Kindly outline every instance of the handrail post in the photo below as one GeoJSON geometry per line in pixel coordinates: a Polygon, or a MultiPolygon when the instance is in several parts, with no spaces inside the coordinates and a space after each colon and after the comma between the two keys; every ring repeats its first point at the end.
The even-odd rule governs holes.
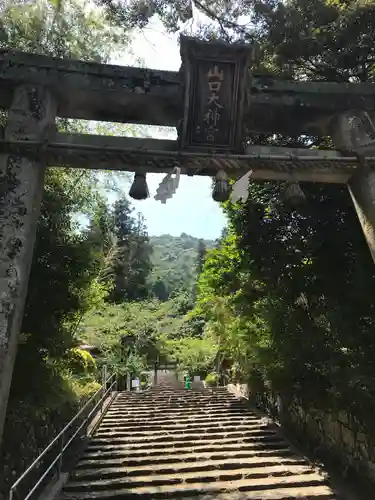
{"type": "Polygon", "coordinates": [[[57,473],[58,479],[60,479],[63,460],[64,444],[65,440],[64,439],[64,432],[61,436],[60,453],[60,455],[58,463],[58,469],[57,473]]]}
{"type": "Polygon", "coordinates": [[[104,397],[106,392],[107,380],[107,365],[103,365],[102,378],[102,398],[101,409],[101,413],[103,413],[104,403],[104,397]]]}
{"type": "Polygon", "coordinates": [[[104,389],[103,393],[105,393],[106,389],[107,377],[107,366],[105,365],[103,365],[102,377],[102,381],[103,389],[104,389]]]}

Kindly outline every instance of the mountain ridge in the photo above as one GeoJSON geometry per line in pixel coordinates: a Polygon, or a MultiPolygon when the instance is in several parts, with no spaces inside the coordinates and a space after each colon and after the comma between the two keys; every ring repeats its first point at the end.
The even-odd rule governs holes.
{"type": "Polygon", "coordinates": [[[209,249],[215,247],[215,241],[207,239],[203,239],[194,237],[182,232],[180,236],[173,236],[168,234],[164,234],[159,236],[149,236],[149,240],[152,247],[151,261],[153,268],[150,277],[151,286],[154,294],[161,300],[168,300],[169,297],[184,292],[191,292],[196,279],[197,271],[199,249],[209,249]]]}

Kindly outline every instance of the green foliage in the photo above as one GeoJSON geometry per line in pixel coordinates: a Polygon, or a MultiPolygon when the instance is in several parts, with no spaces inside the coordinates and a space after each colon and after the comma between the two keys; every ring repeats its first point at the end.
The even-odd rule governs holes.
{"type": "Polygon", "coordinates": [[[82,349],[77,348],[73,348],[68,351],[67,358],[66,367],[71,370],[75,373],[79,375],[87,375],[96,371],[96,364],[95,360],[90,353],[82,349]]]}
{"type": "Polygon", "coordinates": [[[197,275],[199,276],[200,275],[202,271],[205,258],[206,251],[206,247],[205,243],[203,239],[200,239],[198,243],[197,256],[197,262],[196,266],[197,270],[197,275]]]}
{"type": "Polygon", "coordinates": [[[75,221],[75,214],[85,211],[95,210],[96,193],[93,189],[94,181],[90,174],[74,170],[55,169],[47,172],[45,190],[37,232],[37,237],[22,330],[33,336],[28,341],[37,341],[40,348],[53,352],[65,347],[64,336],[69,328],[69,324],[74,323],[77,313],[90,307],[91,295],[91,283],[96,273],[96,260],[91,250],[91,246],[85,235],[77,231],[78,227],[75,221]],[[60,340],[51,336],[51,331],[61,330],[60,340]]]}
{"type": "Polygon", "coordinates": [[[209,369],[213,366],[216,353],[216,343],[209,335],[204,336],[203,332],[205,321],[202,315],[191,310],[193,305],[189,296],[183,294],[165,302],[156,300],[140,301],[118,305],[106,304],[99,309],[93,309],[85,317],[77,334],[77,340],[96,346],[102,351],[102,363],[106,363],[111,369],[122,375],[131,371],[138,374],[142,371],[153,367],[155,361],[163,362],[176,361],[181,369],[189,368],[200,371],[209,369]]]}
{"type": "MultiPolygon", "coordinates": [[[[12,383],[5,433],[6,438],[0,459],[8,467],[1,479],[0,496],[8,494],[10,484],[30,463],[74,414],[82,403],[99,389],[94,361],[89,354],[76,348],[75,337],[86,312],[99,306],[110,293],[113,280],[113,264],[116,254],[109,217],[111,211],[101,194],[108,186],[103,180],[104,174],[59,168],[47,170],[44,194],[38,226],[21,336],[12,383]],[[87,230],[83,228],[82,222],[89,220],[91,225],[87,230]]],[[[57,57],[67,57],[102,62],[107,61],[128,40],[125,34],[112,26],[103,12],[79,0],[65,0],[57,10],[44,0],[32,2],[7,2],[0,7],[0,49],[15,49],[57,57]]],[[[58,131],[87,133],[90,129],[86,123],[65,119],[57,119],[58,131]]],[[[4,121],[5,113],[0,113],[0,121],[4,121]]],[[[138,257],[135,265],[142,266],[138,257]]]]}
{"type": "Polygon", "coordinates": [[[117,251],[114,258],[113,267],[114,285],[109,298],[113,302],[119,303],[129,300],[140,300],[144,299],[149,295],[148,282],[148,277],[151,270],[151,263],[150,259],[151,249],[143,217],[139,213],[136,219],[132,214],[132,207],[127,199],[123,198],[115,201],[113,212],[113,231],[116,242],[117,251]]]}
{"type": "Polygon", "coordinates": [[[101,362],[107,364],[110,370],[122,375],[129,372],[138,375],[152,365],[160,356],[160,344],[159,335],[165,319],[164,314],[165,309],[160,310],[158,301],[150,301],[148,302],[141,302],[125,303],[121,305],[113,305],[109,304],[103,305],[101,309],[93,310],[85,317],[82,328],[79,333],[80,339],[99,348],[102,353],[101,362]]]}
{"type": "MultiPolygon", "coordinates": [[[[99,193],[99,176],[87,170],[48,169],[45,182],[45,189],[38,226],[22,329],[21,342],[19,347],[13,376],[5,435],[10,434],[13,441],[10,449],[30,459],[29,454],[24,452],[14,429],[22,428],[22,422],[13,418],[15,414],[22,416],[21,408],[28,408],[27,417],[29,427],[41,425],[44,418],[66,402],[67,410],[63,415],[72,417],[80,401],[97,389],[92,361],[87,357],[69,370],[68,352],[74,345],[73,337],[85,312],[100,303],[107,294],[106,282],[99,276],[105,263],[106,249],[100,251],[80,225],[83,215],[93,219],[103,201],[99,193]]],[[[15,49],[57,57],[68,57],[105,62],[127,39],[125,35],[119,36],[119,31],[111,26],[103,13],[78,0],[66,1],[58,13],[46,1],[38,0],[34,2],[5,2],[0,8],[0,49],[15,49]]],[[[87,125],[69,120],[57,119],[59,131],[87,133],[87,125]]],[[[38,435],[38,446],[45,446],[52,437],[48,430],[44,436],[38,435]]],[[[29,463],[13,466],[18,476],[29,463]]],[[[55,422],[63,427],[64,421],[56,410],[55,422]]],[[[34,454],[41,450],[33,448],[34,441],[30,446],[34,454]]],[[[97,240],[104,236],[100,230],[97,234],[97,240]]],[[[55,426],[53,432],[61,430],[55,426]]]]}
{"type": "Polygon", "coordinates": [[[213,366],[217,350],[215,343],[209,338],[202,338],[186,337],[176,340],[167,340],[164,347],[168,359],[175,361],[179,371],[183,371],[187,370],[191,373],[205,372],[213,366]]]}
{"type": "MultiPolygon", "coordinates": [[[[196,0],[193,6],[206,20],[198,26],[197,34],[206,39],[223,39],[227,41],[241,40],[247,42],[259,41],[263,51],[262,69],[277,71],[281,74],[292,74],[296,77],[322,79],[336,81],[346,81],[350,78],[365,81],[374,73],[374,46],[372,41],[375,19],[375,4],[373,0],[364,1],[358,0],[339,1],[335,0],[234,0],[230,1],[214,0],[209,2],[196,0]]],[[[112,2],[105,0],[96,0],[97,4],[106,6],[112,18],[125,26],[146,25],[155,13],[161,18],[167,28],[176,32],[191,14],[191,0],[150,0],[146,3],[142,0],[131,0],[125,4],[112,2]]]]}
{"type": "Polygon", "coordinates": [[[260,186],[251,184],[249,202],[243,206],[228,206],[227,210],[231,223],[229,232],[218,249],[209,252],[199,282],[199,293],[196,308],[206,318],[205,333],[215,337],[219,355],[217,359],[222,367],[229,362],[232,380],[250,381],[254,390],[267,387],[275,391],[299,396],[307,405],[329,408],[348,408],[363,421],[372,409],[369,400],[374,382],[373,335],[375,317],[371,298],[375,285],[373,265],[348,194],[340,187],[303,186],[309,197],[309,203],[298,212],[286,212],[282,207],[272,202],[279,190],[279,185],[268,183],[260,186]]]}
{"type": "MultiPolygon", "coordinates": [[[[84,232],[80,231],[78,221],[82,212],[90,217],[96,212],[99,201],[97,176],[89,171],[61,169],[49,169],[46,176],[45,189],[38,228],[22,330],[22,342],[18,352],[12,385],[12,397],[23,399],[23,394],[37,393],[38,379],[51,380],[45,371],[50,369],[47,358],[60,358],[71,346],[74,333],[84,312],[99,302],[107,293],[98,276],[104,256],[98,254],[84,232]]],[[[103,12],[92,8],[79,0],[65,0],[58,13],[47,1],[38,0],[34,2],[7,2],[1,7],[0,32],[0,48],[6,49],[10,48],[57,57],[68,57],[99,61],[106,61],[127,39],[111,26],[103,12]]],[[[72,132],[86,132],[87,126],[72,121],[59,119],[58,126],[61,131],[72,132]]]]}
{"type": "Polygon", "coordinates": [[[217,373],[213,372],[207,375],[205,379],[205,382],[208,387],[214,387],[218,385],[218,378],[217,373]]]}
{"type": "Polygon", "coordinates": [[[205,247],[212,248],[214,242],[200,240],[183,233],[179,237],[175,237],[168,235],[158,236],[154,236],[149,239],[153,249],[151,259],[153,269],[150,278],[152,291],[155,296],[161,300],[166,300],[175,296],[180,295],[186,291],[189,295],[193,291],[197,275],[197,264],[199,269],[199,259],[202,259],[205,247]]]}
{"type": "Polygon", "coordinates": [[[100,9],[90,9],[86,3],[81,0],[64,0],[61,11],[57,12],[44,0],[39,0],[17,4],[10,0],[1,8],[0,25],[0,48],[15,49],[58,57],[74,58],[88,60],[105,61],[126,42],[126,36],[118,29],[110,25],[107,18],[100,9]]]}
{"type": "Polygon", "coordinates": [[[192,9],[191,0],[153,0],[149,1],[139,0],[134,0],[124,3],[115,2],[112,0],[97,0],[96,5],[105,6],[113,22],[128,29],[139,28],[145,27],[152,16],[156,15],[165,20],[169,28],[175,31],[178,29],[181,21],[184,22],[192,18],[192,9]]]}

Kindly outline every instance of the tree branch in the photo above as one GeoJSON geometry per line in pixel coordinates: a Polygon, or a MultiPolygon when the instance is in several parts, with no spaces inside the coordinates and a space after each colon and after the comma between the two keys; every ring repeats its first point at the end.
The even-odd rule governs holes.
{"type": "Polygon", "coordinates": [[[196,6],[206,14],[209,18],[218,22],[222,34],[226,37],[227,41],[230,41],[231,38],[229,34],[227,33],[226,28],[230,28],[239,32],[244,35],[248,35],[249,33],[244,26],[232,21],[223,19],[212,11],[207,7],[200,2],[200,0],[193,0],[196,6]]]}

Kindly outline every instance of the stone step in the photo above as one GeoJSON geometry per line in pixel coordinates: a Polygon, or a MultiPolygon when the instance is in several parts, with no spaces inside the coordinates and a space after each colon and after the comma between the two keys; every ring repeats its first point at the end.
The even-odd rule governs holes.
{"type": "Polygon", "coordinates": [[[176,411],[170,410],[159,411],[155,410],[144,411],[132,410],[117,412],[112,411],[108,413],[108,416],[118,418],[125,418],[129,417],[136,418],[150,418],[159,417],[184,418],[188,417],[192,420],[200,416],[210,415],[215,416],[244,415],[247,411],[245,407],[241,408],[230,408],[219,410],[212,410],[203,407],[194,411],[190,409],[176,411]]]}
{"type": "Polygon", "coordinates": [[[219,402],[226,401],[243,401],[243,398],[240,398],[233,395],[228,394],[224,396],[222,395],[208,394],[206,395],[202,394],[190,395],[186,392],[182,394],[165,393],[167,394],[159,395],[142,394],[131,396],[121,396],[121,393],[116,396],[115,403],[121,402],[134,401],[141,403],[141,404],[146,401],[183,401],[187,403],[191,402],[200,401],[215,401],[219,402]]]}
{"type": "Polygon", "coordinates": [[[124,437],[111,435],[107,437],[96,434],[91,441],[92,444],[118,444],[135,445],[145,443],[150,449],[155,444],[167,442],[175,447],[177,442],[187,446],[187,443],[191,443],[219,441],[223,443],[227,440],[233,441],[235,439],[244,442],[248,442],[247,440],[259,442],[272,442],[284,439],[273,432],[266,433],[265,431],[257,433],[251,431],[239,432],[224,432],[223,433],[209,434],[180,434],[166,433],[159,435],[153,435],[132,436],[128,435],[124,437]]]}
{"type": "Polygon", "coordinates": [[[202,424],[192,424],[190,423],[175,425],[171,422],[166,424],[137,426],[119,422],[120,423],[101,424],[100,428],[97,433],[97,435],[107,433],[124,433],[127,435],[139,435],[140,433],[155,434],[166,432],[181,433],[192,433],[199,432],[207,434],[214,433],[223,430],[228,431],[229,428],[231,431],[254,430],[255,433],[259,430],[266,430],[276,432],[278,428],[274,425],[273,427],[268,424],[231,423],[229,424],[218,421],[213,423],[208,423],[203,428],[202,424]]]}
{"type": "Polygon", "coordinates": [[[141,420],[135,421],[126,419],[122,420],[103,418],[102,422],[100,427],[105,429],[114,427],[126,429],[155,429],[167,427],[174,428],[196,428],[201,429],[203,424],[209,427],[218,426],[241,426],[245,425],[252,429],[261,426],[268,426],[276,429],[278,426],[269,422],[268,420],[257,420],[240,417],[235,419],[225,418],[227,419],[216,418],[196,420],[192,421],[189,419],[182,419],[176,420],[172,419],[162,420],[164,419],[153,420],[149,422],[145,420],[141,420]]]}
{"type": "Polygon", "coordinates": [[[165,387],[161,389],[152,388],[145,391],[137,392],[133,391],[129,392],[125,391],[118,394],[118,398],[137,397],[146,397],[151,395],[156,396],[162,396],[168,394],[176,397],[179,396],[190,397],[203,396],[207,397],[219,395],[220,396],[229,396],[233,397],[235,395],[225,390],[227,389],[219,390],[208,388],[198,388],[187,390],[183,387],[177,388],[171,388],[165,387]]]}
{"type": "MultiPolygon", "coordinates": [[[[250,415],[243,414],[243,415],[222,417],[212,416],[203,416],[192,420],[184,418],[158,418],[152,420],[152,425],[184,425],[201,427],[204,424],[212,425],[221,424],[226,425],[247,423],[250,425],[257,425],[270,424],[270,420],[267,418],[261,418],[250,415]]],[[[150,425],[150,421],[146,419],[129,419],[125,418],[120,420],[117,418],[105,416],[102,421],[101,426],[105,427],[116,424],[123,426],[136,426],[137,428],[145,426],[146,427],[150,425]]]]}
{"type": "Polygon", "coordinates": [[[168,404],[162,405],[125,405],[111,408],[108,412],[115,414],[132,412],[143,413],[148,413],[152,412],[159,413],[168,412],[172,413],[183,412],[195,412],[200,413],[203,409],[206,413],[207,411],[216,412],[221,412],[231,410],[243,410],[247,407],[243,404],[229,404],[213,405],[205,403],[201,403],[196,405],[181,404],[179,405],[168,404]]]}
{"type": "Polygon", "coordinates": [[[165,411],[170,410],[177,411],[178,409],[189,410],[199,410],[201,407],[207,409],[211,409],[212,411],[226,409],[241,409],[246,408],[246,404],[239,402],[215,404],[211,404],[208,402],[202,402],[195,405],[191,405],[188,403],[182,404],[178,404],[173,405],[166,402],[165,404],[146,404],[142,405],[138,404],[129,404],[117,405],[110,408],[109,411],[115,413],[115,412],[132,411],[165,411]]]}
{"type": "Polygon", "coordinates": [[[277,428],[271,429],[266,425],[260,426],[234,425],[230,427],[221,425],[216,425],[218,426],[203,427],[199,429],[198,427],[186,427],[160,426],[152,428],[148,430],[142,429],[140,430],[135,427],[131,428],[124,426],[119,427],[113,426],[110,428],[99,428],[95,436],[102,437],[128,437],[130,438],[141,437],[152,438],[150,437],[183,435],[188,438],[196,436],[199,440],[203,434],[214,434],[226,436],[228,434],[236,433],[236,435],[246,435],[251,434],[255,435],[262,434],[275,434],[277,428]]]}
{"type": "Polygon", "coordinates": [[[174,413],[179,412],[195,412],[200,413],[201,411],[220,412],[231,410],[239,410],[243,411],[245,409],[245,405],[241,404],[227,404],[215,405],[205,404],[192,405],[180,404],[182,405],[142,405],[125,405],[122,407],[114,407],[109,410],[109,414],[119,414],[131,412],[132,413],[146,413],[153,412],[157,413],[164,412],[169,412],[174,413]]]}
{"type": "MultiPolygon", "coordinates": [[[[258,491],[252,492],[248,491],[244,493],[235,491],[231,491],[227,493],[220,493],[191,496],[180,496],[184,500],[243,500],[247,499],[252,500],[260,500],[264,499],[271,500],[294,500],[298,499],[309,500],[338,500],[334,493],[331,492],[327,487],[323,486],[324,487],[308,487],[304,489],[305,493],[301,493],[301,488],[285,488],[276,490],[258,491]]],[[[172,498],[176,500],[176,496],[172,498]]]]}
{"type": "Polygon", "coordinates": [[[206,432],[202,427],[202,433],[196,428],[179,429],[167,428],[162,428],[161,430],[149,432],[142,430],[133,433],[115,429],[106,429],[103,431],[98,431],[93,439],[97,437],[103,438],[107,435],[110,439],[114,434],[119,438],[127,438],[127,440],[139,441],[145,439],[156,441],[167,438],[173,440],[187,440],[195,439],[200,440],[204,438],[214,439],[229,438],[237,437],[235,438],[263,435],[277,435],[277,429],[270,429],[266,426],[253,428],[242,426],[238,429],[234,427],[219,427],[218,425],[216,429],[209,429],[213,432],[206,432]]]}
{"type": "Polygon", "coordinates": [[[198,402],[212,402],[217,403],[230,402],[235,401],[239,402],[243,401],[239,398],[230,396],[226,397],[218,396],[200,396],[187,398],[182,396],[166,395],[163,397],[147,396],[143,396],[141,395],[137,397],[128,397],[124,398],[118,397],[114,400],[114,404],[127,404],[130,402],[134,402],[137,404],[148,404],[160,402],[164,402],[165,403],[170,401],[175,402],[181,402],[191,404],[198,402]]]}
{"type": "Polygon", "coordinates": [[[219,422],[227,423],[229,426],[231,423],[244,422],[249,422],[249,424],[263,424],[264,422],[269,423],[270,421],[265,418],[263,419],[244,413],[236,415],[225,414],[223,415],[216,415],[202,414],[193,418],[185,415],[176,417],[172,415],[159,415],[151,420],[149,416],[141,418],[135,418],[127,415],[120,417],[107,416],[103,417],[102,424],[105,425],[111,425],[115,423],[140,426],[139,425],[145,426],[151,423],[156,424],[184,424],[188,422],[194,425],[202,426],[206,424],[215,424],[219,422]]]}
{"type": "Polygon", "coordinates": [[[141,402],[146,401],[169,400],[178,400],[182,401],[191,402],[198,400],[214,400],[218,401],[233,400],[240,400],[242,399],[230,394],[223,395],[209,394],[193,394],[186,392],[180,393],[173,393],[173,392],[156,395],[157,394],[140,393],[132,395],[122,395],[122,393],[118,394],[114,402],[123,401],[127,401],[132,400],[141,402]]]}
{"type": "Polygon", "coordinates": [[[119,454],[104,456],[101,454],[97,454],[90,457],[85,456],[77,463],[77,470],[82,469],[91,469],[122,466],[130,468],[135,467],[138,469],[144,467],[148,468],[150,464],[156,467],[175,467],[176,464],[183,466],[190,464],[194,466],[199,462],[205,462],[209,461],[214,464],[223,462],[222,461],[230,463],[244,460],[255,464],[278,463],[286,463],[307,464],[306,460],[293,454],[290,450],[285,449],[284,452],[280,452],[276,453],[272,450],[261,450],[245,451],[208,453],[164,454],[160,456],[154,456],[148,457],[142,456],[129,458],[127,454],[119,454]]]}
{"type": "Polygon", "coordinates": [[[242,399],[233,394],[227,392],[222,394],[209,392],[203,392],[187,390],[164,390],[160,393],[146,391],[142,392],[122,392],[118,394],[116,399],[118,400],[139,399],[137,400],[152,399],[164,399],[170,397],[176,399],[192,400],[205,398],[208,399],[216,399],[220,398],[225,399],[242,399]]]}
{"type": "Polygon", "coordinates": [[[185,498],[190,496],[194,498],[198,496],[202,497],[207,494],[228,493],[236,490],[242,493],[242,498],[253,498],[273,500],[300,498],[306,499],[310,497],[321,500],[335,499],[333,492],[327,487],[319,476],[315,474],[310,474],[298,477],[275,477],[259,479],[241,479],[230,481],[214,481],[205,483],[201,481],[177,484],[146,486],[134,488],[122,488],[110,490],[95,490],[84,488],[79,491],[64,491],[61,496],[61,500],[108,499],[130,500],[140,498],[144,500],[169,499],[185,498]]]}
{"type": "Polygon", "coordinates": [[[179,408],[183,407],[184,408],[199,408],[200,406],[209,407],[213,409],[217,408],[226,407],[243,407],[247,405],[245,403],[237,400],[231,401],[224,401],[216,402],[204,400],[195,402],[173,401],[166,400],[157,402],[158,401],[143,402],[143,403],[132,401],[123,402],[122,404],[117,404],[110,409],[123,410],[128,408],[131,409],[151,409],[156,408],[160,409],[179,408]]]}
{"type": "Polygon", "coordinates": [[[227,402],[241,402],[245,400],[230,395],[225,397],[221,396],[204,396],[204,395],[192,397],[187,397],[175,395],[169,394],[171,395],[166,394],[165,396],[161,397],[142,395],[135,397],[130,396],[126,397],[117,396],[114,401],[114,404],[127,404],[130,402],[134,402],[137,404],[150,404],[160,402],[182,402],[186,404],[193,404],[197,402],[212,402],[217,404],[227,402]]]}
{"type": "Polygon", "coordinates": [[[65,490],[74,492],[90,490],[95,491],[114,489],[130,488],[140,488],[148,486],[178,485],[190,483],[209,483],[219,481],[236,481],[246,479],[256,481],[258,484],[265,480],[271,484],[275,484],[287,482],[307,482],[314,481],[324,485],[325,479],[313,471],[311,467],[301,466],[291,467],[287,469],[283,466],[278,465],[265,468],[247,468],[232,470],[210,470],[202,472],[181,472],[177,474],[165,474],[141,475],[129,477],[118,471],[116,477],[112,477],[108,479],[103,479],[100,475],[96,475],[88,480],[84,478],[78,480],[76,477],[65,486],[65,490]]]}
{"type": "Polygon", "coordinates": [[[217,394],[197,394],[193,396],[189,396],[186,392],[183,394],[179,394],[169,393],[156,395],[154,394],[148,394],[140,393],[137,395],[121,396],[121,394],[117,396],[115,402],[124,401],[137,401],[141,402],[148,401],[164,401],[168,400],[179,401],[184,401],[188,402],[193,401],[212,401],[239,400],[241,399],[229,394],[224,396],[217,394]]]}
{"type": "Polygon", "coordinates": [[[144,455],[159,455],[164,453],[179,452],[189,452],[190,450],[201,451],[211,451],[240,449],[247,450],[251,449],[264,450],[272,450],[276,451],[280,449],[284,449],[287,445],[283,439],[265,442],[252,440],[246,442],[237,440],[229,440],[223,443],[218,443],[215,441],[203,441],[200,445],[195,442],[177,442],[172,445],[167,444],[163,442],[157,443],[151,446],[146,443],[127,444],[99,443],[95,445],[89,444],[85,453],[98,452],[126,452],[134,456],[138,453],[144,455]]]}
{"type": "Polygon", "coordinates": [[[218,393],[210,391],[195,390],[177,389],[163,389],[162,391],[122,392],[118,393],[117,399],[140,399],[159,398],[163,398],[168,397],[189,399],[204,398],[216,398],[220,397],[225,398],[233,398],[237,397],[236,395],[228,392],[218,393]]]}
{"type": "Polygon", "coordinates": [[[208,400],[225,401],[236,400],[240,401],[243,399],[230,394],[223,395],[211,394],[193,394],[185,391],[181,393],[168,392],[159,395],[153,394],[142,393],[131,395],[124,395],[120,393],[116,396],[115,402],[128,401],[137,401],[141,402],[146,401],[178,400],[187,402],[199,400],[208,400]]]}
{"type": "Polygon", "coordinates": [[[177,474],[179,475],[188,472],[202,472],[211,471],[245,469],[252,468],[257,469],[262,468],[263,471],[272,475],[275,471],[284,467],[284,470],[295,473],[306,470],[311,470],[311,466],[306,463],[303,459],[298,460],[288,459],[281,460],[275,456],[267,459],[251,456],[250,458],[228,459],[222,458],[219,460],[202,460],[198,462],[188,462],[180,461],[176,462],[176,457],[173,457],[175,461],[169,464],[152,464],[152,466],[142,466],[130,467],[121,463],[111,466],[110,463],[103,463],[101,468],[97,467],[78,466],[72,477],[73,480],[90,480],[90,478],[100,477],[102,479],[148,475],[156,474],[169,475],[177,474]]]}
{"type": "Polygon", "coordinates": [[[195,418],[201,418],[206,416],[219,417],[227,416],[228,417],[245,417],[256,419],[260,419],[260,417],[248,411],[244,406],[236,408],[232,407],[224,407],[220,409],[213,409],[208,406],[201,405],[197,408],[168,408],[161,410],[156,408],[144,409],[132,408],[128,407],[121,410],[110,410],[105,416],[105,418],[129,418],[138,419],[150,418],[150,416],[154,419],[176,418],[193,420],[195,418]]]}
{"type": "Polygon", "coordinates": [[[191,391],[164,388],[143,393],[120,393],[103,418],[95,436],[91,438],[84,452],[58,500],[132,500],[136,499],[143,500],[243,500],[247,499],[290,500],[298,498],[321,500],[335,499],[334,493],[326,484],[326,479],[314,470],[304,458],[295,455],[279,431],[279,427],[250,409],[241,400],[226,393],[222,388],[216,392],[207,390],[191,391]]]}
{"type": "Polygon", "coordinates": [[[185,391],[181,393],[167,392],[157,394],[153,393],[136,393],[132,394],[124,395],[120,393],[116,398],[116,401],[127,401],[132,400],[136,401],[163,400],[169,399],[189,401],[202,400],[215,400],[219,401],[226,400],[240,399],[235,396],[228,393],[224,395],[216,394],[201,394],[203,393],[192,394],[185,391]]]}
{"type": "Polygon", "coordinates": [[[162,398],[148,397],[130,398],[122,398],[116,397],[113,404],[118,405],[126,405],[130,403],[140,405],[151,404],[155,404],[159,403],[161,404],[178,403],[182,403],[192,405],[198,403],[204,403],[221,404],[240,403],[244,404],[246,400],[234,397],[202,397],[190,398],[167,396],[162,398]]]}
{"type": "Polygon", "coordinates": [[[151,447],[144,443],[132,445],[116,444],[103,444],[93,445],[89,444],[86,449],[84,457],[94,453],[98,453],[110,455],[114,453],[117,455],[122,454],[128,456],[147,456],[151,457],[160,456],[164,454],[174,454],[196,452],[216,453],[217,452],[244,451],[248,452],[249,450],[278,452],[287,448],[287,443],[283,440],[272,442],[258,442],[260,441],[241,442],[237,440],[230,440],[224,443],[218,443],[215,441],[208,441],[199,444],[195,443],[174,443],[174,446],[167,443],[156,443],[151,447]]]}

